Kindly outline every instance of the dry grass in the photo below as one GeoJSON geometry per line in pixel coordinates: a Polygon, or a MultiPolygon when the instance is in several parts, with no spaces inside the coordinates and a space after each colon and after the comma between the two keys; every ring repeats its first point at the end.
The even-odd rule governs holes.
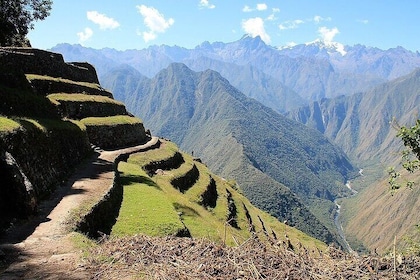
{"type": "Polygon", "coordinates": [[[369,256],[359,257],[346,254],[339,250],[330,247],[326,252],[315,251],[311,252],[301,246],[296,246],[292,248],[285,242],[270,245],[255,238],[250,238],[240,245],[235,247],[222,246],[205,239],[199,239],[168,237],[161,238],[142,236],[127,237],[108,240],[93,248],[87,262],[87,268],[92,275],[94,279],[420,279],[420,257],[401,258],[397,263],[395,272],[392,258],[385,258],[369,256]]]}

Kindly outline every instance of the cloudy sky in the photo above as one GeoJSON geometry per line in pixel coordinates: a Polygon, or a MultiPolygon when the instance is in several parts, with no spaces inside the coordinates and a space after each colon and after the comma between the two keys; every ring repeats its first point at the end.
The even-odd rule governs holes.
{"type": "Polygon", "coordinates": [[[420,2],[416,0],[303,0],[259,1],[219,0],[167,0],[153,1],[131,0],[53,0],[51,15],[43,21],[35,23],[35,30],[30,31],[29,36],[33,47],[47,49],[61,43],[81,44],[91,48],[140,49],[153,45],[176,45],[190,49],[205,41],[214,42],[231,42],[240,39],[244,34],[259,35],[268,44],[275,47],[311,42],[318,39],[337,42],[347,45],[361,44],[385,49],[401,46],[413,51],[420,51],[420,2]]]}

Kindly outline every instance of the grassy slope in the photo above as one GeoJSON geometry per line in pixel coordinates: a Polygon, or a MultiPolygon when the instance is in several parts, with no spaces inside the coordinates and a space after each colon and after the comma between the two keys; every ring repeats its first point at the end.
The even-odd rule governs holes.
{"type": "Polygon", "coordinates": [[[92,88],[95,89],[102,89],[102,87],[98,84],[90,83],[86,82],[82,82],[74,81],[62,78],[57,78],[43,75],[31,74],[26,74],[26,78],[30,81],[35,80],[41,80],[54,81],[62,83],[66,83],[70,84],[79,85],[92,88]]]}
{"type": "MultiPolygon", "coordinates": [[[[208,169],[202,164],[195,162],[200,172],[200,176],[195,185],[183,194],[173,187],[170,182],[175,174],[180,174],[182,167],[171,170],[166,170],[152,178],[147,175],[140,167],[152,161],[168,158],[178,150],[172,142],[163,142],[161,148],[138,154],[133,155],[129,158],[128,163],[120,163],[119,170],[122,174],[121,181],[124,185],[124,197],[118,220],[113,229],[112,234],[116,236],[121,236],[139,234],[157,235],[161,236],[175,234],[185,225],[193,237],[199,238],[206,237],[219,242],[225,242],[232,245],[242,242],[250,237],[249,227],[245,213],[244,205],[249,212],[257,233],[260,237],[264,238],[260,217],[270,237],[274,231],[278,238],[283,239],[284,234],[288,234],[292,242],[300,242],[306,246],[323,248],[324,244],[295,229],[287,226],[266,213],[256,208],[243,196],[228,183],[215,175],[211,175],[216,181],[218,195],[216,207],[212,208],[206,208],[198,204],[200,195],[210,181],[208,169]],[[227,211],[227,190],[231,193],[237,209],[237,219],[239,228],[233,228],[226,223],[227,211]]],[[[191,164],[193,160],[191,156],[183,153],[185,164],[191,164]]]]}
{"type": "Polygon", "coordinates": [[[105,125],[112,126],[122,124],[135,124],[142,123],[142,121],[138,118],[128,116],[124,115],[118,115],[120,116],[100,117],[92,117],[86,118],[81,120],[81,122],[87,126],[100,126],[105,125]]]}
{"type": "Polygon", "coordinates": [[[57,93],[55,94],[51,94],[47,96],[50,100],[57,101],[66,101],[83,102],[87,102],[106,103],[110,103],[114,104],[123,105],[123,103],[110,98],[105,96],[95,95],[77,94],[57,93]]]}

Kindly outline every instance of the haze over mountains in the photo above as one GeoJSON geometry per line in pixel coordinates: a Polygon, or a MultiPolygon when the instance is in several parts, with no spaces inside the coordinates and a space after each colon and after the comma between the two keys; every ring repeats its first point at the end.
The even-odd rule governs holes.
{"type": "Polygon", "coordinates": [[[95,50],[76,45],[59,44],[52,50],[62,53],[67,61],[87,61],[95,65],[102,85],[114,92],[116,98],[125,102],[130,111],[142,118],[155,134],[170,138],[184,149],[204,158],[213,170],[229,179],[235,179],[252,202],[279,218],[288,220],[301,229],[325,241],[339,239],[333,224],[335,209],[334,200],[352,194],[344,183],[354,177],[358,168],[377,163],[395,162],[398,157],[397,150],[401,145],[389,123],[394,116],[402,124],[406,124],[418,110],[420,82],[419,78],[420,55],[399,47],[387,50],[357,45],[352,47],[319,42],[282,49],[276,49],[265,44],[259,37],[253,38],[246,36],[232,43],[205,42],[193,49],[164,46],[154,46],[141,50],[118,51],[110,49],[95,50]],[[287,119],[278,113],[284,114],[298,122],[287,119]],[[323,224],[319,227],[314,227],[318,220],[323,224]],[[306,124],[308,128],[297,122],[306,124]]]}

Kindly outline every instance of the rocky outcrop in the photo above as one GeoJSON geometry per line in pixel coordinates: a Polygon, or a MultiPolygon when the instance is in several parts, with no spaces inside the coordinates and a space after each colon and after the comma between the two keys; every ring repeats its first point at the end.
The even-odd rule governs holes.
{"type": "Polygon", "coordinates": [[[3,213],[0,217],[0,229],[7,227],[9,222],[15,217],[22,218],[26,217],[36,211],[36,198],[32,184],[24,173],[22,169],[10,153],[6,151],[0,151],[0,175],[2,182],[0,189],[0,213],[3,213]]]}

